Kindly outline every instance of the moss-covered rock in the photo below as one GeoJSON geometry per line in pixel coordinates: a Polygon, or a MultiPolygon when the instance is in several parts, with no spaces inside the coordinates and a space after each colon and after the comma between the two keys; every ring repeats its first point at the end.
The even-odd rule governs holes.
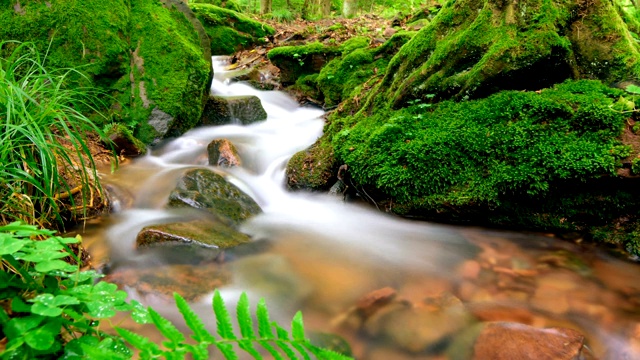
{"type": "Polygon", "coordinates": [[[190,3],[195,4],[209,4],[217,6],[226,9],[238,12],[241,12],[242,10],[241,6],[236,1],[232,0],[191,0],[190,3]]]}
{"type": "MultiPolygon", "coordinates": [[[[332,120],[323,141],[331,140],[338,160],[348,164],[352,180],[366,187],[368,193],[379,200],[392,199],[389,209],[398,214],[445,221],[478,223],[552,231],[580,231],[595,235],[605,226],[624,223],[625,228],[639,220],[640,186],[637,179],[618,179],[617,171],[632,152],[632,148],[622,143],[620,137],[627,124],[628,115],[619,111],[621,91],[607,87],[598,81],[568,81],[553,88],[535,92],[504,91],[481,100],[460,102],[446,101],[435,104],[416,102],[404,109],[381,111],[367,117],[364,113],[332,120]]],[[[627,239],[610,237],[609,242],[623,241],[632,252],[640,253],[640,249],[627,239]]]]}
{"type": "Polygon", "coordinates": [[[145,154],[147,150],[145,144],[133,136],[132,132],[125,126],[121,124],[112,124],[105,127],[104,132],[108,140],[107,146],[113,146],[117,154],[127,156],[133,157],[145,154]]]}
{"type": "Polygon", "coordinates": [[[640,52],[612,0],[592,1],[568,0],[559,1],[543,0],[514,1],[510,0],[462,0],[448,2],[428,26],[422,29],[394,58],[376,96],[381,101],[391,100],[397,109],[416,99],[427,100],[427,95],[436,94],[435,99],[482,97],[503,89],[541,89],[570,78],[600,79],[608,84],[640,76],[640,52]]]}
{"type": "Polygon", "coordinates": [[[289,161],[286,172],[288,188],[296,190],[327,191],[335,180],[339,164],[336,163],[332,148],[329,144],[317,142],[307,150],[296,153],[289,161]]]}
{"type": "Polygon", "coordinates": [[[53,0],[48,2],[32,0],[4,1],[0,7],[0,37],[4,40],[33,41],[47,56],[47,64],[52,67],[65,68],[77,68],[87,75],[86,79],[75,79],[82,85],[96,86],[110,96],[104,98],[111,108],[111,120],[124,123],[135,130],[135,135],[149,142],[157,136],[147,123],[153,109],[157,109],[169,115],[173,120],[167,135],[177,135],[192,127],[199,121],[211,76],[210,53],[200,45],[207,42],[206,35],[187,6],[178,0],[86,1],[53,0]]]}
{"type": "Polygon", "coordinates": [[[211,53],[215,55],[230,55],[237,51],[267,42],[264,38],[274,35],[275,31],[272,27],[249,18],[235,11],[219,7],[214,5],[201,3],[192,3],[190,7],[204,26],[210,39],[210,45],[211,53]]]}
{"type": "Polygon", "coordinates": [[[219,125],[237,123],[246,125],[267,119],[267,114],[260,100],[257,96],[248,95],[236,96],[219,96],[210,96],[207,102],[202,119],[203,124],[208,125],[219,125]]]}
{"type": "Polygon", "coordinates": [[[290,85],[296,82],[296,80],[302,76],[317,73],[331,60],[342,53],[341,49],[337,46],[328,46],[317,42],[306,45],[300,46],[285,46],[274,48],[268,53],[268,57],[271,62],[280,69],[280,82],[284,85],[290,85]]]}
{"type": "Polygon", "coordinates": [[[234,185],[229,182],[220,175],[210,170],[204,169],[195,169],[188,171],[180,178],[176,187],[170,194],[168,206],[177,208],[184,207],[190,207],[207,211],[234,226],[252,216],[261,212],[259,205],[250,197],[234,185]]]}
{"type": "Polygon", "coordinates": [[[211,220],[195,220],[191,221],[147,226],[141,230],[136,239],[136,247],[144,247],[154,245],[172,243],[197,245],[211,248],[224,249],[233,247],[250,241],[248,236],[230,227],[223,222],[211,220]]]}

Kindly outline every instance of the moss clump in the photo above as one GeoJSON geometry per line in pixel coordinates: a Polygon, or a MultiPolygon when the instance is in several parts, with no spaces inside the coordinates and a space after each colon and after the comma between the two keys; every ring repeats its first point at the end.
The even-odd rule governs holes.
{"type": "Polygon", "coordinates": [[[10,2],[3,2],[0,6],[0,38],[34,42],[41,51],[47,53],[47,66],[63,68],[74,67],[87,74],[88,81],[78,78],[82,85],[95,86],[111,96],[104,99],[111,107],[110,120],[123,123],[136,130],[136,136],[154,139],[145,130],[147,121],[153,109],[157,108],[173,117],[174,121],[169,136],[179,134],[197,123],[204,105],[203,100],[211,74],[210,57],[200,46],[201,38],[189,16],[193,16],[188,8],[178,0],[166,0],[162,3],[153,0],[115,1],[99,1],[95,0],[79,1],[54,0],[47,2],[32,0],[21,0],[19,7],[10,2]]]}
{"type": "Polygon", "coordinates": [[[504,91],[481,100],[461,102],[446,101],[435,104],[413,102],[408,108],[378,112],[366,118],[363,111],[355,116],[332,120],[323,141],[331,141],[339,162],[348,164],[353,180],[369,189],[369,194],[380,199],[393,199],[391,210],[399,214],[451,221],[466,221],[551,230],[589,230],[594,226],[637,213],[639,187],[614,185],[616,171],[631,150],[618,140],[625,125],[626,115],[614,110],[622,91],[607,87],[596,81],[568,81],[553,88],[537,92],[504,91]]]}
{"type": "Polygon", "coordinates": [[[251,19],[235,11],[208,4],[197,3],[189,5],[196,15],[196,16],[203,24],[210,39],[211,51],[213,55],[228,55],[240,50],[248,48],[256,45],[265,43],[265,38],[275,34],[275,30],[270,26],[251,19]]]}
{"type": "Polygon", "coordinates": [[[296,82],[296,80],[302,76],[318,73],[325,64],[342,53],[342,49],[337,46],[326,46],[318,42],[315,42],[310,44],[301,46],[285,46],[275,48],[268,52],[268,57],[271,62],[280,69],[280,82],[285,85],[290,85],[296,82]]]}
{"type": "Polygon", "coordinates": [[[541,89],[570,78],[591,78],[610,83],[640,76],[640,53],[617,10],[610,1],[587,2],[576,0],[553,1],[549,0],[503,1],[475,0],[449,1],[428,26],[424,28],[405,46],[400,50],[390,65],[390,69],[378,90],[380,101],[391,99],[396,108],[405,106],[414,99],[425,99],[428,94],[436,94],[438,98],[450,98],[461,99],[486,96],[502,89],[541,89]]]}
{"type": "Polygon", "coordinates": [[[190,3],[195,4],[208,4],[218,6],[218,7],[230,10],[237,12],[241,12],[242,10],[241,6],[236,1],[232,0],[191,0],[190,3]]]}

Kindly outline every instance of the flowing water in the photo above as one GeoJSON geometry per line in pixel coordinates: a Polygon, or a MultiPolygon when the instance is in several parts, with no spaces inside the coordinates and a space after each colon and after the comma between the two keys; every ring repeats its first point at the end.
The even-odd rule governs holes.
{"type": "Polygon", "coordinates": [[[301,107],[281,92],[258,91],[242,83],[229,83],[216,58],[217,69],[211,92],[224,95],[257,95],[268,113],[268,120],[247,126],[229,125],[197,128],[152,150],[148,155],[123,165],[116,173],[103,176],[109,187],[122,195],[115,212],[103,224],[88,229],[86,239],[96,263],[103,262],[109,279],[122,285],[132,297],[153,306],[169,318],[180,321],[170,301],[172,291],[182,292],[213,328],[215,322],[210,307],[212,291],[217,287],[231,305],[243,290],[249,294],[252,304],[264,296],[274,317],[284,324],[298,309],[303,311],[308,331],[338,333],[350,342],[354,356],[360,359],[454,359],[450,345],[471,347],[471,341],[455,340],[481,321],[513,321],[540,327],[569,327],[584,333],[592,358],[640,358],[640,266],[603,253],[541,234],[529,234],[474,228],[446,226],[400,219],[367,206],[344,203],[342,199],[325,195],[287,192],[284,183],[286,162],[294,153],[311,145],[323,132],[322,110],[301,107]],[[254,198],[265,211],[242,225],[241,230],[252,237],[255,250],[210,261],[189,259],[189,253],[135,250],[135,236],[146,225],[195,219],[199,213],[164,209],[168,195],[182,172],[192,167],[211,167],[254,198]],[[244,166],[232,169],[207,166],[206,145],[213,139],[227,138],[237,147],[244,166]],[[368,299],[379,299],[372,305],[358,300],[383,287],[368,299]]]}

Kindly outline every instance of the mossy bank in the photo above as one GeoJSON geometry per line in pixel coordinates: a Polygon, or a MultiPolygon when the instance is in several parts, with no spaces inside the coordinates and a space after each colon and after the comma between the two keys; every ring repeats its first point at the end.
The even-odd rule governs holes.
{"type": "Polygon", "coordinates": [[[209,42],[201,26],[187,6],[178,0],[87,1],[54,0],[47,2],[31,0],[5,1],[0,7],[0,38],[21,41],[32,41],[44,52],[48,53],[46,63],[51,68],[77,68],[88,75],[88,81],[82,85],[94,86],[105,93],[104,99],[108,106],[109,120],[126,124],[133,130],[136,136],[148,142],[159,137],[179,134],[192,127],[199,121],[211,76],[210,55],[208,48],[201,45],[209,42]],[[165,124],[160,129],[163,134],[147,123],[158,116],[163,117],[165,124]]]}
{"type": "Polygon", "coordinates": [[[341,55],[315,74],[305,76],[297,83],[317,92],[327,105],[340,105],[329,117],[323,136],[311,150],[295,156],[288,169],[290,186],[299,189],[304,173],[312,189],[326,189],[332,182],[325,172],[347,163],[354,186],[366,197],[377,202],[378,207],[403,216],[451,222],[581,234],[591,238],[615,244],[632,254],[640,255],[640,181],[634,171],[640,145],[633,109],[637,98],[611,86],[640,77],[638,46],[625,22],[626,16],[614,1],[597,2],[532,0],[523,2],[460,0],[448,2],[428,25],[413,36],[386,62],[366,47],[341,55]],[[358,79],[357,72],[366,71],[369,63],[372,72],[358,79]],[[313,173],[307,164],[326,164],[313,173]]]}

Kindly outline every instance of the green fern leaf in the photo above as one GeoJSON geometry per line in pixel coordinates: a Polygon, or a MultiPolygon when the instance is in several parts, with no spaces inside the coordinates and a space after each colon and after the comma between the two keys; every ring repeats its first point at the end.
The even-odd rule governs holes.
{"type": "Polygon", "coordinates": [[[290,341],[286,340],[279,339],[275,340],[274,340],[276,344],[285,354],[289,359],[294,360],[298,359],[298,358],[295,353],[291,348],[289,345],[290,341]]]}
{"type": "Polygon", "coordinates": [[[303,342],[306,340],[305,337],[305,333],[302,314],[299,310],[293,318],[291,327],[292,331],[292,336],[295,341],[303,342]]]}
{"type": "Polygon", "coordinates": [[[250,311],[250,307],[248,297],[246,293],[242,293],[238,302],[237,307],[237,318],[241,333],[243,338],[250,339],[255,339],[255,335],[253,327],[253,323],[250,311]]]}
{"type": "Polygon", "coordinates": [[[186,344],[185,347],[192,355],[193,360],[208,360],[209,358],[208,344],[203,343],[199,343],[201,344],[195,345],[186,344]]]}
{"type": "Polygon", "coordinates": [[[238,343],[239,347],[243,350],[251,355],[254,359],[258,360],[262,360],[262,357],[255,347],[252,340],[246,339],[248,340],[240,340],[238,343]]]}
{"type": "Polygon", "coordinates": [[[185,338],[183,334],[168,320],[161,316],[161,315],[151,308],[149,308],[149,314],[153,322],[156,326],[159,331],[170,341],[169,346],[170,348],[174,349],[182,342],[184,342],[185,338]]]}
{"type": "MultiPolygon", "coordinates": [[[[160,354],[161,352],[158,346],[147,338],[141,335],[132,332],[126,329],[120,328],[116,328],[117,333],[126,341],[139,350],[143,353],[151,354],[156,355],[160,354]]],[[[144,357],[141,353],[141,357],[145,358],[144,357]]]]}
{"type": "Polygon", "coordinates": [[[260,337],[267,340],[274,338],[271,327],[271,319],[270,321],[268,310],[265,303],[264,299],[260,299],[258,303],[256,312],[258,323],[258,332],[260,337]]]}
{"type": "Polygon", "coordinates": [[[271,345],[269,341],[265,340],[258,340],[258,342],[262,347],[268,351],[273,358],[275,360],[284,360],[284,359],[276,349],[271,345]]]}
{"type": "Polygon", "coordinates": [[[215,344],[219,351],[222,353],[226,360],[236,360],[239,358],[238,357],[232,345],[228,343],[220,342],[215,343],[215,344]]]}
{"type": "Polygon", "coordinates": [[[304,347],[304,346],[297,342],[292,342],[291,345],[303,356],[304,360],[311,360],[310,355],[309,357],[308,352],[304,347]]]}
{"type": "Polygon", "coordinates": [[[178,309],[184,318],[187,325],[193,332],[192,338],[197,341],[203,343],[211,344],[215,342],[215,338],[209,332],[200,318],[189,306],[186,300],[177,293],[174,293],[174,296],[178,309]]]}
{"type": "Polygon", "coordinates": [[[217,331],[220,336],[223,340],[235,340],[236,338],[233,329],[230,316],[223,299],[218,290],[214,291],[213,307],[216,318],[217,326],[217,331]]]}
{"type": "Polygon", "coordinates": [[[281,340],[290,341],[289,334],[287,330],[283,328],[275,322],[272,322],[272,325],[275,327],[278,340],[281,340]]]}
{"type": "Polygon", "coordinates": [[[353,360],[353,358],[334,351],[318,347],[310,343],[306,343],[305,346],[318,360],[353,360]]]}

